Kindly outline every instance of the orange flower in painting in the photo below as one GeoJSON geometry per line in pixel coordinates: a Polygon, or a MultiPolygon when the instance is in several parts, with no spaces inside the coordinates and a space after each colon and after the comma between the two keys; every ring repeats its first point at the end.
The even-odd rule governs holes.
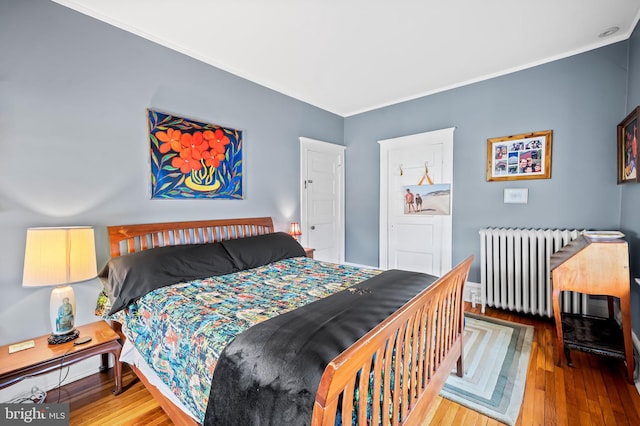
{"type": "Polygon", "coordinates": [[[190,149],[192,158],[199,160],[203,158],[202,153],[208,149],[208,142],[204,140],[202,132],[195,132],[193,135],[188,133],[183,134],[181,138],[181,144],[183,148],[190,149]]]}
{"type": "Polygon", "coordinates": [[[223,154],[216,154],[213,150],[211,151],[207,151],[203,153],[203,158],[206,166],[211,166],[215,168],[219,167],[220,161],[221,161],[225,159],[225,155],[223,154]]]}
{"type": "Polygon", "coordinates": [[[181,131],[176,129],[169,128],[166,132],[162,131],[159,131],[155,133],[156,138],[162,142],[164,142],[159,146],[159,151],[164,154],[171,150],[178,152],[180,152],[181,148],[181,131]]]}
{"type": "Polygon", "coordinates": [[[205,166],[210,166],[217,167],[217,164],[214,164],[212,161],[212,157],[210,151],[206,151],[202,153],[202,158],[204,162],[205,166]]]}
{"type": "Polygon", "coordinates": [[[208,144],[211,150],[203,153],[203,158],[206,166],[217,168],[221,161],[225,159],[225,155],[226,145],[230,144],[230,138],[220,129],[214,130],[216,131],[206,130],[203,134],[203,138],[208,144]]]}
{"type": "MultiPolygon", "coordinates": [[[[192,150],[189,148],[185,148],[180,151],[180,155],[172,159],[172,166],[180,169],[183,174],[187,174],[194,170],[199,170],[203,167],[199,159],[192,158],[192,150]]],[[[200,154],[197,155],[201,158],[200,154]]]]}
{"type": "Polygon", "coordinates": [[[230,140],[221,129],[218,129],[214,132],[209,130],[204,132],[204,137],[207,141],[213,152],[217,154],[224,154],[226,145],[230,145],[230,140]]]}
{"type": "Polygon", "coordinates": [[[180,153],[185,150],[189,150],[189,156],[194,159],[199,160],[201,159],[201,155],[199,150],[195,147],[193,139],[193,135],[188,133],[183,133],[180,140],[181,148],[180,153]]]}

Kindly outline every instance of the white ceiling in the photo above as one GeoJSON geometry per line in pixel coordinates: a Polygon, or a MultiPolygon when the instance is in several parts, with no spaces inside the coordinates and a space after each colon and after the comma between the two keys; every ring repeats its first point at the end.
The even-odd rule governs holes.
{"type": "Polygon", "coordinates": [[[279,92],[342,116],[347,116],[519,70],[596,48],[628,38],[640,16],[640,0],[289,0],[52,0],[61,4],[279,92]],[[619,27],[619,32],[601,39],[599,34],[611,27],[619,27]]]}

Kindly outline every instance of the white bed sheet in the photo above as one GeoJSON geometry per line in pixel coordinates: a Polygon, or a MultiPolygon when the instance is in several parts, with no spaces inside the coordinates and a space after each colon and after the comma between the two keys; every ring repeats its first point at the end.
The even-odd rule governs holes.
{"type": "Polygon", "coordinates": [[[125,362],[138,368],[150,383],[150,384],[154,386],[168,399],[182,411],[192,417],[197,424],[199,421],[176,396],[165,383],[161,380],[150,366],[146,362],[135,347],[129,340],[125,340],[120,357],[120,362],[125,362]]]}

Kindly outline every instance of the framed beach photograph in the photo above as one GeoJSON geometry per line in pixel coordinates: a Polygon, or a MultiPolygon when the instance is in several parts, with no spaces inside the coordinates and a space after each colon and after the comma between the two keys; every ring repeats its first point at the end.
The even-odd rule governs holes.
{"type": "Polygon", "coordinates": [[[552,130],[541,131],[487,139],[487,156],[486,181],[503,181],[533,179],[549,179],[551,175],[551,162],[552,130]]]}
{"type": "Polygon", "coordinates": [[[638,151],[637,147],[638,127],[638,119],[640,111],[640,107],[636,107],[617,127],[617,183],[640,182],[640,175],[637,170],[638,162],[638,151]]]}

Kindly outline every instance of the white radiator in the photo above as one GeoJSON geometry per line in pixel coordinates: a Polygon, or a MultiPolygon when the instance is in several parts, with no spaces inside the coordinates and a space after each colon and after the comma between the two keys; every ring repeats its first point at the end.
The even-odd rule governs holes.
{"type": "MultiPolygon", "coordinates": [[[[486,305],[498,308],[539,315],[553,317],[550,263],[550,255],[580,235],[580,230],[484,228],[480,230],[481,257],[481,300],[483,313],[486,305]]],[[[563,312],[587,314],[588,296],[579,293],[563,292],[560,306],[563,312]]]]}

